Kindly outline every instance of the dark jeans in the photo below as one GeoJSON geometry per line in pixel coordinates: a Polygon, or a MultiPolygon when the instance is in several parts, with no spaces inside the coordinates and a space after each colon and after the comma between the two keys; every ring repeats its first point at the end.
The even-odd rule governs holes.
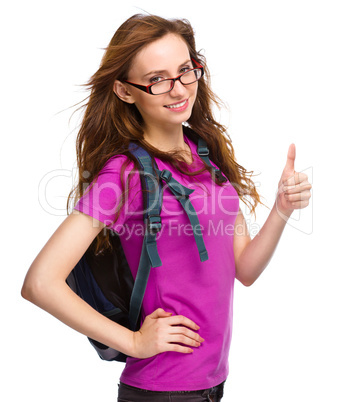
{"type": "Polygon", "coordinates": [[[192,402],[204,402],[208,401],[213,402],[220,402],[223,396],[224,382],[219,385],[206,390],[192,391],[150,391],[137,388],[121,383],[119,385],[118,401],[121,402],[185,402],[183,401],[192,402]]]}

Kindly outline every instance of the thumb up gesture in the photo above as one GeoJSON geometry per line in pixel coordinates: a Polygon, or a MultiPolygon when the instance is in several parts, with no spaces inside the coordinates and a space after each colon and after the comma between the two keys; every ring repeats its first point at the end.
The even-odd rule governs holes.
{"type": "Polygon", "coordinates": [[[310,191],[312,187],[308,180],[307,174],[295,172],[294,167],[296,152],[295,144],[291,144],[288,151],[286,164],[282,173],[282,175],[278,185],[278,189],[276,201],[277,210],[283,214],[289,216],[296,209],[301,209],[308,206],[311,195],[310,191]]]}

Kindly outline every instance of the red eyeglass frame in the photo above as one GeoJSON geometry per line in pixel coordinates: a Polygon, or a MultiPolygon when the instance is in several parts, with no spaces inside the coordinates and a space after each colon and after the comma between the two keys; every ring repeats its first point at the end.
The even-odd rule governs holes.
{"type": "MultiPolygon", "coordinates": [[[[164,80],[173,80],[173,86],[169,91],[161,93],[162,94],[156,94],[152,93],[151,88],[151,87],[159,82],[153,83],[146,86],[138,84],[125,80],[123,82],[127,83],[149,94],[157,96],[157,95],[161,95],[165,93],[170,92],[174,87],[176,81],[180,79],[183,75],[193,70],[200,69],[202,73],[201,77],[199,79],[203,77],[204,73],[204,67],[195,60],[195,59],[191,58],[191,59],[194,63],[197,66],[192,69],[188,70],[174,78],[168,78],[164,80]]],[[[192,85],[190,84],[182,84],[185,85],[192,85]]],[[[163,81],[158,81],[160,82],[164,81],[162,80],[163,81]]]]}

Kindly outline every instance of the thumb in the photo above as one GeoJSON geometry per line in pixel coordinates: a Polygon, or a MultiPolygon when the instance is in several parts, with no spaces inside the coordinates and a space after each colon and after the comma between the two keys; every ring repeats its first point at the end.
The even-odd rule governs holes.
{"type": "Polygon", "coordinates": [[[288,174],[289,173],[293,174],[294,172],[294,166],[296,155],[296,149],[295,144],[291,144],[289,147],[287,157],[287,161],[284,170],[284,172],[288,174]]]}
{"type": "Polygon", "coordinates": [[[159,308],[153,312],[149,315],[149,317],[155,319],[159,318],[163,318],[168,317],[172,315],[172,313],[166,312],[161,308],[159,308]]]}

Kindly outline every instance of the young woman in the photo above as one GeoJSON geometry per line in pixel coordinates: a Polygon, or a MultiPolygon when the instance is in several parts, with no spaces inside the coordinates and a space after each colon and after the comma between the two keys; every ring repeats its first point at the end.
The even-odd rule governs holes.
{"type": "Polygon", "coordinates": [[[287,221],[294,209],[308,206],[311,187],[305,174],[294,172],[295,146],[290,145],[287,162],[282,174],[275,203],[267,220],[257,236],[252,241],[238,202],[243,201],[253,213],[260,200],[250,174],[236,162],[233,148],[223,127],[213,118],[212,107],[218,100],[209,87],[206,61],[196,50],[193,31],[188,21],[164,19],[156,16],[135,15],[126,21],[116,32],[105,52],[100,67],[89,82],[90,92],[77,141],[77,157],[80,181],[75,189],[75,207],[48,241],[30,267],[23,286],[22,295],[81,333],[129,355],[119,386],[119,401],[190,401],[221,400],[224,382],[228,374],[228,359],[231,336],[233,291],[235,278],[248,287],[258,278],[271,258],[287,221]],[[161,213],[162,227],[157,243],[162,265],[151,270],[142,308],[142,325],[139,331],[134,332],[113,322],[97,312],[70,290],[65,279],[88,247],[93,247],[97,253],[109,246],[108,228],[118,232],[132,273],[136,275],[142,244],[143,209],[140,176],[128,147],[131,141],[138,143],[151,154],[160,170],[169,170],[177,181],[193,190],[190,199],[198,215],[208,258],[201,261],[188,219],[181,206],[165,186],[161,213]],[[212,163],[219,168],[227,180],[221,180],[197,155],[197,143],[200,136],[207,142],[212,163]]]}

